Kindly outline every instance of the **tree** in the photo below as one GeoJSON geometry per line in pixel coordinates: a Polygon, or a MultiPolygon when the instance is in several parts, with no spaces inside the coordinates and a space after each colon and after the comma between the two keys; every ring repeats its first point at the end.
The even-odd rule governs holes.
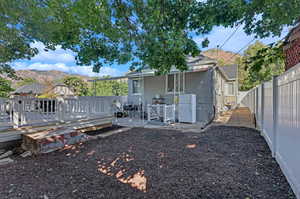
{"type": "Polygon", "coordinates": [[[88,93],[88,86],[86,82],[78,77],[72,76],[67,76],[63,79],[63,83],[72,89],[74,89],[73,90],[77,96],[86,96],[88,93]]]}
{"type": "Polygon", "coordinates": [[[1,77],[0,78],[0,97],[5,97],[3,98],[9,97],[9,93],[13,91],[15,90],[11,87],[11,83],[10,81],[5,79],[1,77]]]}
{"type": "Polygon", "coordinates": [[[284,59],[282,47],[282,43],[275,44],[270,46],[265,45],[260,42],[256,42],[256,43],[248,47],[248,49],[244,52],[244,56],[239,59],[239,81],[241,90],[248,90],[262,83],[262,82],[271,80],[274,75],[279,75],[284,72],[284,59]]]}
{"type": "MultiPolygon", "coordinates": [[[[173,65],[181,70],[187,69],[186,56],[199,54],[200,49],[192,38],[192,33],[203,34],[209,33],[214,26],[231,27],[245,23],[244,31],[248,34],[254,33],[259,37],[265,37],[271,35],[279,35],[283,27],[295,23],[300,15],[300,0],[287,1],[283,0],[208,0],[204,1],[192,0],[98,0],[28,0],[24,1],[14,0],[2,0],[0,4],[0,18],[1,42],[0,63],[5,64],[17,59],[30,58],[38,52],[29,45],[34,41],[40,41],[44,43],[47,49],[54,50],[56,45],[61,45],[63,49],[70,49],[76,53],[76,60],[78,65],[92,65],[95,72],[99,72],[100,68],[104,65],[118,63],[118,64],[131,63],[131,68],[149,66],[161,73],[167,73],[173,65]]],[[[209,40],[205,39],[202,45],[207,46],[209,40]]]]}
{"type": "Polygon", "coordinates": [[[289,1],[281,0],[208,0],[204,1],[199,1],[197,6],[195,7],[193,15],[191,19],[191,28],[197,30],[201,34],[210,32],[214,26],[219,26],[232,27],[237,25],[244,24],[244,31],[248,34],[254,34],[258,37],[267,37],[272,35],[279,36],[281,33],[283,28],[288,25],[293,25],[299,20],[300,14],[300,0],[293,0],[289,1]]]}
{"type": "MultiPolygon", "coordinates": [[[[32,37],[23,30],[23,23],[29,23],[28,17],[25,22],[21,15],[20,10],[16,9],[18,2],[14,1],[5,0],[0,2],[0,61],[0,74],[5,74],[11,78],[17,79],[14,70],[10,67],[9,63],[15,60],[22,59],[29,59],[38,53],[37,49],[30,47],[30,43],[34,41],[32,37]]],[[[31,10],[26,10],[27,13],[31,10]]]]}
{"type": "Polygon", "coordinates": [[[22,81],[17,82],[17,87],[19,87],[30,84],[39,82],[35,79],[31,78],[25,78],[21,80],[22,81]]]}
{"type": "MultiPolygon", "coordinates": [[[[128,95],[128,86],[127,81],[117,80],[105,80],[101,81],[95,81],[97,82],[92,84],[89,90],[89,95],[103,96],[123,96],[128,95]]],[[[109,78],[109,76],[106,76],[102,78],[109,78]]]]}

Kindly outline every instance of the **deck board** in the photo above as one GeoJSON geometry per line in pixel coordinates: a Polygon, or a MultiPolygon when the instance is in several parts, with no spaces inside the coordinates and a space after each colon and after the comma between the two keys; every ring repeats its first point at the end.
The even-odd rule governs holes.
{"type": "Polygon", "coordinates": [[[100,118],[83,119],[74,121],[70,121],[63,123],[54,123],[42,126],[28,126],[20,128],[14,129],[9,129],[0,131],[0,143],[12,141],[16,140],[20,140],[22,135],[34,133],[45,130],[54,130],[60,128],[71,128],[75,130],[81,129],[84,128],[91,128],[96,125],[100,123],[100,124],[110,122],[113,120],[113,116],[104,116],[100,118]]]}

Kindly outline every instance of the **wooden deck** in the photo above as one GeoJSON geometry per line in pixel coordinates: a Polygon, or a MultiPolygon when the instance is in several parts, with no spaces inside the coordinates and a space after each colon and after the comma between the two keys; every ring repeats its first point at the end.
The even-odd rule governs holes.
{"type": "Polygon", "coordinates": [[[68,131],[73,130],[79,130],[80,132],[84,132],[88,130],[96,130],[100,127],[105,124],[112,123],[113,117],[111,116],[107,116],[103,117],[90,119],[85,119],[69,121],[64,123],[54,123],[41,126],[28,126],[14,129],[12,128],[0,131],[0,143],[8,142],[12,141],[21,140],[23,135],[33,134],[41,132],[52,132],[52,133],[60,130],[63,129],[68,131]]]}

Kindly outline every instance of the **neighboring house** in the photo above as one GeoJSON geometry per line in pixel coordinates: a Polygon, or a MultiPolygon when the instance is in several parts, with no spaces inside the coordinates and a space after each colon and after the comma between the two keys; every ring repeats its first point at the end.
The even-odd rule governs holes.
{"type": "Polygon", "coordinates": [[[225,104],[230,103],[234,105],[236,104],[237,90],[238,89],[237,82],[237,66],[225,66],[224,69],[220,67],[217,67],[217,61],[201,55],[196,57],[190,57],[187,59],[188,67],[187,71],[182,72],[173,67],[167,75],[156,76],[155,71],[148,68],[146,68],[139,72],[131,72],[127,74],[128,80],[128,102],[131,104],[142,104],[144,105],[151,104],[156,96],[160,96],[166,104],[176,104],[179,94],[196,94],[196,118],[197,122],[206,123],[212,120],[215,115],[216,114],[224,110],[225,104]]]}
{"type": "Polygon", "coordinates": [[[56,84],[53,86],[47,86],[43,84],[37,83],[33,83],[31,84],[25,85],[18,88],[13,92],[11,94],[14,96],[29,96],[36,97],[40,96],[44,94],[48,94],[50,93],[55,95],[59,97],[65,97],[74,96],[74,92],[69,87],[64,84],[56,84]]]}
{"type": "Polygon", "coordinates": [[[46,92],[53,93],[57,96],[64,97],[76,96],[75,95],[75,94],[73,90],[66,85],[61,83],[60,84],[56,84],[46,92]]]}
{"type": "Polygon", "coordinates": [[[289,33],[286,38],[284,44],[284,50],[286,67],[285,69],[287,70],[297,65],[300,65],[300,21],[289,33]]]}
{"type": "Polygon", "coordinates": [[[221,79],[224,81],[223,92],[224,90],[224,104],[231,107],[235,107],[237,105],[238,87],[238,65],[236,64],[232,64],[234,65],[231,65],[219,67],[218,68],[223,76],[225,77],[221,79]]]}
{"type": "Polygon", "coordinates": [[[45,85],[38,83],[34,83],[30,84],[24,85],[18,88],[13,92],[10,94],[17,96],[15,95],[22,96],[29,96],[36,97],[42,95],[45,91],[47,87],[45,85]]]}

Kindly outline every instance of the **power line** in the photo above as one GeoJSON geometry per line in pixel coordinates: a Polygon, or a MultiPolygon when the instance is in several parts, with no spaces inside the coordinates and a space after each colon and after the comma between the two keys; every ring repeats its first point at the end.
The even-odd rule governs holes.
{"type": "Polygon", "coordinates": [[[226,60],[226,62],[232,60],[232,58],[233,58],[238,55],[241,51],[247,47],[255,40],[257,39],[255,38],[253,39],[249,42],[243,47],[241,49],[240,48],[238,52],[233,55],[233,56],[226,60]]]}
{"type": "Polygon", "coordinates": [[[225,47],[225,45],[235,34],[238,30],[242,24],[240,24],[232,33],[224,42],[220,47],[221,50],[224,45],[225,47]]]}

